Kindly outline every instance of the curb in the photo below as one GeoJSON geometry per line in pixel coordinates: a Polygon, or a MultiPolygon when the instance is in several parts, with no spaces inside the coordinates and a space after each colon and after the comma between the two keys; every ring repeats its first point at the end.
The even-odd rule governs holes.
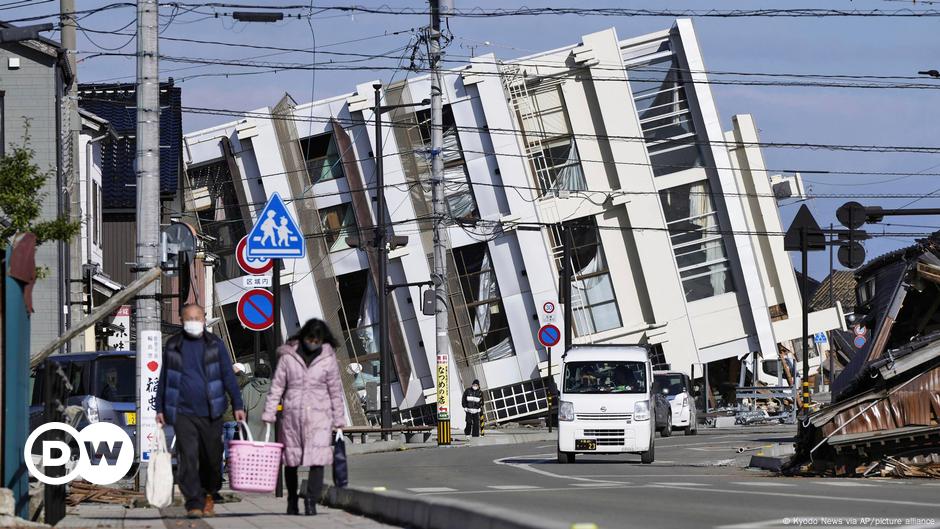
{"type": "Polygon", "coordinates": [[[416,529],[452,529],[458,525],[463,529],[570,529],[571,525],[554,520],[548,520],[532,516],[524,516],[516,511],[476,504],[466,504],[452,499],[422,497],[394,491],[376,491],[360,487],[337,488],[327,485],[321,500],[325,505],[373,518],[386,523],[416,529]]]}

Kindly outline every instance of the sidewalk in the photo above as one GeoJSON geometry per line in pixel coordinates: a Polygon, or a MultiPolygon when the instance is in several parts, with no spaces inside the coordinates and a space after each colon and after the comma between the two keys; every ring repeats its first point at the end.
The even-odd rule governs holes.
{"type": "Polygon", "coordinates": [[[159,511],[153,508],[127,509],[121,506],[87,503],[69,509],[68,514],[55,528],[84,529],[102,528],[115,529],[292,529],[296,528],[315,529],[382,529],[394,527],[339,510],[318,505],[318,516],[285,516],[286,500],[269,495],[239,494],[241,501],[216,505],[216,517],[194,520],[186,519],[182,506],[173,506],[159,511]]]}

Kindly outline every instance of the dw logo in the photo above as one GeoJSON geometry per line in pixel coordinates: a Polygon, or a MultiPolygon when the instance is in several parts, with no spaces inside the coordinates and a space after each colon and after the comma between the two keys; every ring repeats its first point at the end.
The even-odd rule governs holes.
{"type": "Polygon", "coordinates": [[[58,422],[51,422],[42,425],[31,433],[26,441],[24,449],[24,460],[31,475],[44,484],[53,485],[64,484],[80,476],[87,481],[96,484],[103,485],[115,483],[125,476],[132,467],[134,459],[134,449],[133,442],[124,430],[115,424],[103,422],[91,424],[79,431],[67,424],[58,422]],[[59,430],[66,433],[74,440],[73,444],[58,440],[43,440],[41,450],[42,464],[44,468],[66,465],[72,458],[72,451],[77,448],[79,453],[75,467],[66,475],[59,477],[51,477],[44,474],[33,461],[33,446],[40,435],[51,430],[59,430]],[[98,459],[98,463],[93,463],[93,457],[98,459]]]}

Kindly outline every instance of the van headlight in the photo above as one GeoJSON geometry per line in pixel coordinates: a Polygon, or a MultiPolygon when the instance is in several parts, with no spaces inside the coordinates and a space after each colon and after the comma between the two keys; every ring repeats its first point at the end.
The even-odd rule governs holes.
{"type": "Polygon", "coordinates": [[[96,423],[100,421],[97,397],[89,397],[84,400],[83,405],[83,410],[86,417],[90,423],[96,423]]]}
{"type": "Polygon", "coordinates": [[[558,420],[561,421],[574,421],[574,407],[572,402],[561,400],[563,401],[559,401],[558,420]]]}
{"type": "Polygon", "coordinates": [[[645,400],[636,402],[634,408],[634,420],[640,421],[649,420],[650,416],[649,411],[649,401],[645,400]]]}

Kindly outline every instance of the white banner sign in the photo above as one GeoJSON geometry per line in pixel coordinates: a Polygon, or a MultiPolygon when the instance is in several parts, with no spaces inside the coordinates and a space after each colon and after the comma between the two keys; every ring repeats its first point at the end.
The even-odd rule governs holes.
{"type": "Polygon", "coordinates": [[[260,275],[254,275],[250,276],[242,276],[242,286],[247,289],[258,288],[272,288],[272,276],[260,275]]]}
{"type": "Polygon", "coordinates": [[[156,413],[156,394],[160,371],[162,364],[162,336],[161,331],[143,331],[138,333],[140,355],[138,359],[139,374],[138,411],[136,419],[138,426],[138,446],[140,461],[149,461],[149,456],[155,442],[154,436],[157,427],[155,419],[156,413]]]}
{"type": "Polygon", "coordinates": [[[129,334],[131,309],[131,305],[122,305],[114,314],[110,323],[116,327],[108,338],[108,346],[109,350],[125,351],[130,348],[129,334]]]}

